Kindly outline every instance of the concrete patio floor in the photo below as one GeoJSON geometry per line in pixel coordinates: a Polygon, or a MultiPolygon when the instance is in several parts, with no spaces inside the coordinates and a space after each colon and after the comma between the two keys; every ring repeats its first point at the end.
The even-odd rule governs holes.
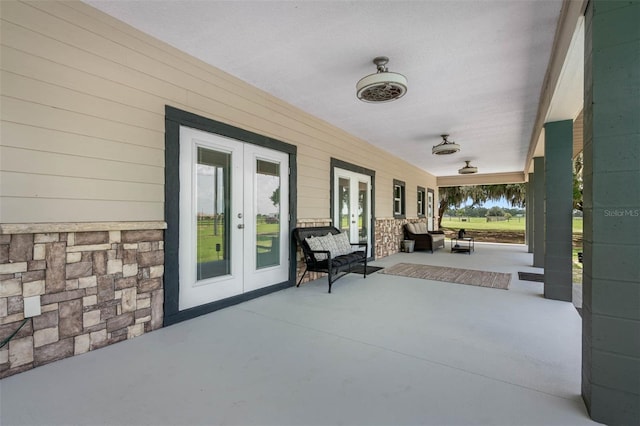
{"type": "Polygon", "coordinates": [[[543,283],[519,281],[517,272],[543,272],[530,266],[533,258],[522,245],[476,244],[475,254],[451,254],[446,250],[396,254],[372,263],[381,267],[406,262],[513,273],[509,291],[377,274],[365,278],[354,273],[337,281],[331,294],[327,294],[326,278],[260,298],[86,354],[56,362],[0,381],[0,425],[106,424],[116,425],[217,425],[230,424],[293,425],[575,425],[592,424],[580,395],[581,359],[581,320],[573,304],[543,299],[543,283]]]}

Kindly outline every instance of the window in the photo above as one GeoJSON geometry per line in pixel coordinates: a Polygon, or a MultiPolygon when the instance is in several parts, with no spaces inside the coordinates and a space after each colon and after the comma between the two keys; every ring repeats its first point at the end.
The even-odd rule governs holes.
{"type": "Polygon", "coordinates": [[[417,191],[417,213],[418,217],[425,217],[425,201],[426,197],[425,195],[426,193],[425,188],[418,186],[417,191]]]}
{"type": "Polygon", "coordinates": [[[393,210],[395,218],[405,218],[405,182],[394,179],[393,184],[393,210]]]}

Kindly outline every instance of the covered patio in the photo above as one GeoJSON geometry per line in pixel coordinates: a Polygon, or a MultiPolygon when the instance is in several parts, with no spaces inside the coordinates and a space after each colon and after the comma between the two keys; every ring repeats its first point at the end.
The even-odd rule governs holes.
{"type": "Polygon", "coordinates": [[[569,425],[592,424],[580,395],[581,371],[581,318],[572,304],[543,298],[543,283],[519,281],[517,272],[538,272],[525,245],[478,243],[473,255],[451,254],[447,248],[432,254],[423,252],[399,253],[373,263],[381,267],[403,262],[512,273],[508,291],[373,273],[365,279],[353,273],[337,282],[332,295],[326,294],[326,278],[275,293],[92,352],[56,362],[1,381],[3,424],[76,424],[269,424],[288,425],[319,424],[476,424],[569,425]]]}
{"type": "Polygon", "coordinates": [[[338,424],[578,424],[592,419],[611,425],[640,424],[640,62],[640,0],[456,1],[266,2],[57,0],[0,0],[1,29],[0,248],[0,342],[1,424],[338,424]],[[398,253],[406,223],[424,222],[436,231],[439,187],[527,182],[527,247],[479,246],[473,255],[398,253]],[[509,291],[382,275],[342,277],[329,296],[324,278],[293,289],[299,269],[289,235],[294,228],[332,225],[348,230],[351,242],[367,241],[376,264],[389,265],[405,261],[514,273],[509,291]],[[572,157],[583,149],[584,287],[582,322],[572,303],[571,257],[573,176],[572,157]],[[377,106],[362,96],[364,82],[381,79],[374,87],[403,98],[377,106]],[[519,282],[515,272],[543,272],[546,283],[519,282]],[[231,266],[223,276],[204,269],[219,259],[231,266]],[[217,227],[224,217],[224,239],[217,227]]]}

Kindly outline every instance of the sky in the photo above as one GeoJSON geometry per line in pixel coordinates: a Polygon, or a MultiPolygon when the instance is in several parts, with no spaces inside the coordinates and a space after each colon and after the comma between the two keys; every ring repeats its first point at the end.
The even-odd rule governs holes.
{"type": "MultiPolygon", "coordinates": [[[[497,201],[491,200],[479,205],[479,207],[491,208],[492,207],[497,206],[501,208],[513,208],[507,200],[503,197],[501,199],[497,201]]],[[[468,199],[466,203],[465,203],[460,207],[468,206],[472,204],[472,203],[471,199],[468,199]]]]}
{"type": "MultiPolygon", "coordinates": [[[[197,170],[198,176],[196,181],[197,185],[197,207],[198,213],[210,215],[214,213],[215,207],[215,198],[217,193],[218,201],[218,213],[224,212],[223,169],[201,164],[197,164],[197,170]],[[217,170],[218,176],[217,183],[214,175],[217,170]],[[216,192],[216,182],[218,187],[216,192]]],[[[257,198],[256,196],[257,209],[256,214],[270,215],[279,213],[279,206],[275,206],[270,198],[274,192],[274,190],[280,186],[280,177],[276,176],[261,174],[257,174],[258,178],[255,183],[257,186],[256,190],[257,198]]]]}

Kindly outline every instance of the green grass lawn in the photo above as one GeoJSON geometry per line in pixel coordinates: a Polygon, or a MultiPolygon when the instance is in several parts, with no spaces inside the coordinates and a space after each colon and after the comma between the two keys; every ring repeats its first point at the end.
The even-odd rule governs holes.
{"type": "MultiPolygon", "coordinates": [[[[213,220],[202,220],[198,222],[198,242],[197,261],[198,263],[224,259],[224,245],[223,241],[224,233],[224,224],[220,223],[217,226],[217,232],[215,232],[214,224],[213,220]],[[216,250],[218,243],[221,250],[216,250]]],[[[279,223],[265,223],[264,220],[260,220],[257,225],[257,244],[263,247],[262,251],[269,251],[266,247],[271,245],[272,240],[271,236],[279,234],[279,223]]]]}
{"type": "MultiPolygon", "coordinates": [[[[520,218],[512,218],[507,221],[491,222],[487,222],[486,218],[474,217],[468,218],[454,218],[444,217],[442,220],[442,228],[457,229],[463,228],[467,230],[516,231],[520,231],[524,232],[526,219],[524,217],[520,218]],[[466,219],[466,221],[461,220],[466,219]]],[[[573,233],[582,233],[583,218],[573,218],[573,233]]]]}
{"type": "MultiPolygon", "coordinates": [[[[487,231],[498,232],[503,231],[512,233],[515,232],[525,232],[525,218],[512,218],[508,221],[492,222],[487,222],[485,218],[466,218],[466,221],[462,221],[461,218],[449,218],[445,217],[442,221],[442,228],[446,229],[457,230],[463,228],[468,231],[487,231]]],[[[582,283],[582,275],[583,265],[578,262],[578,257],[577,253],[582,251],[582,244],[583,222],[583,218],[573,218],[573,248],[572,250],[573,282],[582,283]]]]}
{"type": "Polygon", "coordinates": [[[573,247],[572,254],[572,266],[573,264],[572,273],[572,282],[577,283],[581,283],[582,281],[583,268],[583,264],[578,261],[578,252],[582,252],[582,247],[573,247]]]}

